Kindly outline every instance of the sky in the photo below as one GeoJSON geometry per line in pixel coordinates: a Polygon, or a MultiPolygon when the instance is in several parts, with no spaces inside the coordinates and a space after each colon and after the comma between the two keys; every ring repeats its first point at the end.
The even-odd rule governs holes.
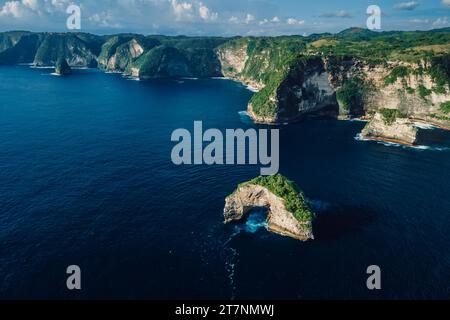
{"type": "Polygon", "coordinates": [[[249,35],[266,35],[271,36],[296,34],[301,35],[328,32],[335,33],[350,27],[365,27],[368,16],[366,12],[369,5],[377,5],[382,9],[381,26],[382,30],[426,30],[446,27],[450,27],[450,0],[371,0],[240,0],[11,0],[0,0],[0,31],[17,30],[67,32],[66,21],[70,14],[66,13],[67,8],[73,4],[81,7],[81,31],[99,34],[109,34],[127,32],[146,34],[220,36],[249,35]]]}

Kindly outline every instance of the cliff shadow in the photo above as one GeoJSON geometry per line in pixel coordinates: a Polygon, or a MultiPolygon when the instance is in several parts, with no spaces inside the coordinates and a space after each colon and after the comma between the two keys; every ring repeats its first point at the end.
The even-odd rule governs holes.
{"type": "Polygon", "coordinates": [[[336,99],[336,101],[337,102],[328,104],[322,108],[319,109],[304,116],[304,118],[309,119],[338,119],[338,118],[340,114],[339,106],[336,99]]]}
{"type": "Polygon", "coordinates": [[[317,214],[316,218],[313,223],[313,232],[316,239],[326,241],[335,240],[353,233],[359,232],[376,221],[376,213],[369,208],[362,206],[345,206],[343,207],[333,207],[325,210],[317,214]]]}
{"type": "Polygon", "coordinates": [[[449,141],[450,135],[448,131],[439,128],[435,128],[431,130],[419,128],[418,134],[417,137],[417,144],[421,145],[437,147],[450,147],[450,143],[449,141]]]}

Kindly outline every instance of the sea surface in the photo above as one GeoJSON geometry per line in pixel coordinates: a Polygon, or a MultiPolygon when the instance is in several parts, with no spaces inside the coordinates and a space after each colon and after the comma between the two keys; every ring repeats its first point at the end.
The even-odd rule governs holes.
{"type": "Polygon", "coordinates": [[[361,141],[355,138],[366,123],[354,121],[311,120],[281,127],[280,172],[301,186],[317,213],[314,228],[316,239],[305,243],[269,233],[266,229],[264,210],[254,211],[243,224],[223,225],[224,198],[240,183],[259,175],[259,166],[174,166],[171,161],[171,133],[178,128],[193,130],[194,120],[202,120],[205,128],[231,129],[256,127],[242,113],[253,93],[236,82],[218,79],[201,80],[193,79],[146,81],[129,81],[117,74],[105,74],[96,70],[77,70],[70,77],[55,77],[50,69],[31,69],[25,66],[0,67],[0,298],[59,299],[112,298],[139,299],[196,298],[245,299],[349,299],[450,298],[450,133],[438,129],[421,131],[423,147],[415,148],[361,141]],[[74,292],[66,290],[66,267],[79,264],[82,271],[82,290],[74,292]],[[366,268],[371,265],[379,265],[382,272],[382,291],[368,291],[366,268]]]}

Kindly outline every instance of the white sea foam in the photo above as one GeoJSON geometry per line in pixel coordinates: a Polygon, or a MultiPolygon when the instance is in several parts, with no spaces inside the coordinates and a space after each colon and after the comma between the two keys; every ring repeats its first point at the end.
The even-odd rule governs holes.
{"type": "Polygon", "coordinates": [[[399,147],[405,149],[425,150],[432,151],[446,151],[450,150],[450,148],[448,147],[429,146],[421,145],[415,145],[413,146],[405,145],[393,142],[383,141],[379,141],[363,138],[361,134],[357,134],[355,138],[356,141],[372,141],[385,146],[390,147],[399,147]]]}
{"type": "Polygon", "coordinates": [[[369,122],[369,120],[362,119],[358,118],[350,118],[352,119],[348,119],[347,121],[354,122],[369,122]]]}
{"type": "Polygon", "coordinates": [[[243,122],[245,124],[250,125],[254,124],[254,123],[252,119],[249,115],[247,111],[241,111],[239,112],[238,112],[241,122],[243,122]]]}
{"type": "Polygon", "coordinates": [[[256,88],[249,85],[245,87],[250,91],[254,92],[255,93],[259,92],[259,89],[256,88]]]}
{"type": "Polygon", "coordinates": [[[41,66],[31,65],[30,68],[33,69],[54,69],[54,67],[52,66],[41,66]]]}
{"type": "Polygon", "coordinates": [[[180,79],[187,80],[199,80],[199,78],[193,77],[183,77],[180,79]]]}
{"type": "Polygon", "coordinates": [[[415,121],[414,126],[420,129],[429,130],[436,129],[437,127],[433,125],[424,123],[422,122],[416,122],[415,121]]]}

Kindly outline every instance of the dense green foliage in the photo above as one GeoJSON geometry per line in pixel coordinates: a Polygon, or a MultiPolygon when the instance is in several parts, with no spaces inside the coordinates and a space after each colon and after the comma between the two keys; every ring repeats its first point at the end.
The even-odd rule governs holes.
{"type": "Polygon", "coordinates": [[[279,174],[272,176],[261,176],[240,185],[239,187],[251,184],[259,185],[266,188],[274,194],[285,200],[285,206],[288,211],[292,213],[297,220],[304,223],[308,223],[313,219],[314,215],[306,201],[303,193],[298,188],[295,183],[291,181],[279,174]]]}
{"type": "Polygon", "coordinates": [[[317,49],[326,56],[350,56],[378,64],[386,63],[389,60],[399,60],[411,62],[419,62],[425,58],[433,57],[433,51],[440,48],[437,46],[443,46],[444,51],[447,46],[447,53],[450,42],[450,30],[439,30],[443,32],[432,31],[400,32],[395,31],[391,32],[373,32],[366,29],[352,28],[335,35],[325,35],[320,38],[323,43],[317,49]]]}
{"type": "Polygon", "coordinates": [[[282,82],[288,75],[290,71],[296,64],[301,63],[306,47],[306,41],[300,37],[296,37],[256,38],[251,37],[247,38],[239,38],[225,44],[223,48],[239,49],[246,46],[248,59],[244,69],[239,75],[265,85],[259,93],[255,94],[250,102],[255,113],[261,116],[272,116],[276,114],[277,110],[277,106],[275,100],[278,88],[282,82]]]}
{"type": "Polygon", "coordinates": [[[366,89],[366,85],[364,82],[364,80],[358,77],[350,79],[344,83],[342,87],[337,91],[336,96],[341,106],[347,111],[353,113],[361,110],[363,106],[366,89]]]}
{"type": "MultiPolygon", "coordinates": [[[[20,31],[0,33],[0,64],[33,63],[40,65],[52,65],[63,57],[69,64],[96,67],[98,58],[101,67],[107,68],[107,63],[115,56],[111,63],[116,70],[128,73],[137,69],[146,77],[177,77],[181,76],[210,77],[222,75],[221,65],[216,54],[217,50],[225,48],[238,51],[244,49],[246,62],[242,71],[227,67],[225,71],[238,78],[256,82],[264,88],[252,97],[251,102],[255,115],[273,117],[280,115],[280,109],[286,112],[288,106],[298,103],[294,94],[284,94],[283,87],[297,85],[303,80],[303,75],[309,71],[311,59],[325,58],[327,71],[334,75],[347,72],[347,67],[360,61],[369,66],[382,65],[389,68],[392,61],[406,63],[393,68],[385,80],[386,85],[390,85],[401,79],[405,93],[420,95],[425,101],[432,92],[445,95],[450,89],[450,29],[408,32],[375,32],[365,29],[351,28],[336,34],[315,34],[308,37],[296,36],[270,37],[236,37],[232,38],[210,37],[187,37],[183,36],[169,37],[156,35],[146,36],[135,34],[122,34],[110,36],[99,36],[83,33],[37,33],[20,31]],[[407,77],[411,75],[429,75],[435,83],[430,90],[422,85],[416,90],[408,87],[407,77]],[[145,50],[142,55],[134,56],[130,50],[131,41],[135,41],[145,50]],[[278,100],[279,95],[284,99],[282,106],[278,100]]],[[[369,88],[362,77],[347,79],[341,79],[342,88],[337,92],[337,97],[342,107],[352,113],[359,111],[364,103],[365,95],[369,88]]]]}
{"type": "Polygon", "coordinates": [[[383,116],[384,122],[388,125],[392,125],[397,119],[398,118],[405,118],[408,116],[400,111],[401,110],[384,108],[379,110],[380,114],[383,116]]]}
{"type": "Polygon", "coordinates": [[[449,101],[442,103],[440,106],[441,111],[447,114],[450,113],[450,101],[449,101]]]}
{"type": "Polygon", "coordinates": [[[432,94],[432,90],[426,88],[424,85],[420,84],[418,88],[420,97],[425,100],[426,100],[427,97],[432,94]]]}
{"type": "Polygon", "coordinates": [[[393,68],[390,74],[385,80],[385,82],[387,85],[392,84],[396,82],[398,78],[404,78],[408,76],[411,72],[410,68],[403,66],[398,66],[393,68]]]}

